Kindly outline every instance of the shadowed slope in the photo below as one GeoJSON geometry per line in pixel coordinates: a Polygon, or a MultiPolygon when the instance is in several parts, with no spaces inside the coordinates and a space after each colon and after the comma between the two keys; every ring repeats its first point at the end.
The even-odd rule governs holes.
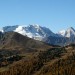
{"type": "Polygon", "coordinates": [[[35,40],[32,39],[27,37],[15,32],[7,32],[6,34],[5,32],[0,42],[0,48],[3,49],[9,49],[13,50],[17,49],[18,50],[22,50],[30,48],[34,48],[35,50],[35,48],[39,49],[44,48],[42,49],[47,48],[50,46],[45,44],[45,43],[35,40]]]}

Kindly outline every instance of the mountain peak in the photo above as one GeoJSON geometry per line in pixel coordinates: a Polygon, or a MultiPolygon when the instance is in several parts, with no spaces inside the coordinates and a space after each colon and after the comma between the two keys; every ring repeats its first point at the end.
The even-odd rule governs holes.
{"type": "Polygon", "coordinates": [[[75,31],[75,29],[73,27],[69,27],[66,31],[75,31]]]}
{"type": "Polygon", "coordinates": [[[68,29],[75,29],[73,27],[69,27],[68,29]]]}
{"type": "Polygon", "coordinates": [[[29,24],[29,26],[40,27],[40,25],[36,24],[29,24]]]}
{"type": "Polygon", "coordinates": [[[45,27],[43,27],[37,24],[29,24],[28,26],[26,25],[21,26],[23,25],[10,26],[7,26],[3,27],[3,31],[5,32],[9,32],[12,31],[17,32],[25,36],[29,36],[27,37],[32,38],[36,40],[40,40],[40,41],[44,38],[50,36],[55,36],[55,34],[49,29],[45,27]]]}
{"type": "Polygon", "coordinates": [[[58,33],[58,34],[63,36],[66,37],[70,37],[68,38],[73,37],[75,36],[75,29],[73,27],[69,27],[67,30],[63,30],[58,33]]]}
{"type": "Polygon", "coordinates": [[[29,24],[28,28],[29,26],[29,28],[40,29],[41,26],[37,24],[29,24]]]}

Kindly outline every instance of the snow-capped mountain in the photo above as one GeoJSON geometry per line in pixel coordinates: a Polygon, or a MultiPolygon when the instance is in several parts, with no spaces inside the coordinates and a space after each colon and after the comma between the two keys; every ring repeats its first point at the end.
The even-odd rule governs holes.
{"type": "Polygon", "coordinates": [[[74,28],[71,27],[66,30],[59,31],[58,34],[64,37],[66,37],[70,38],[75,37],[75,32],[74,28]]]}
{"type": "Polygon", "coordinates": [[[3,30],[1,31],[6,32],[12,31],[17,32],[25,36],[27,36],[31,38],[33,38],[37,40],[41,40],[39,41],[43,40],[43,38],[51,36],[56,36],[51,30],[45,27],[40,26],[36,24],[34,25],[30,25],[26,26],[26,25],[21,26],[23,25],[10,26],[3,27],[3,30]]]}
{"type": "Polygon", "coordinates": [[[74,28],[71,27],[66,30],[59,31],[57,34],[52,32],[49,28],[43,27],[36,24],[32,24],[34,25],[19,25],[11,26],[7,26],[3,27],[0,31],[0,32],[4,33],[2,32],[8,32],[12,31],[17,32],[21,34],[30,38],[32,38],[36,40],[42,41],[50,44],[57,45],[62,45],[60,46],[66,45],[71,43],[75,43],[75,32],[74,28]]]}
{"type": "Polygon", "coordinates": [[[74,28],[71,27],[66,30],[59,31],[58,34],[57,32],[58,37],[54,36],[56,37],[52,36],[50,36],[44,39],[44,41],[50,44],[57,45],[61,45],[62,46],[67,45],[73,43],[75,43],[75,32],[74,28]]]}

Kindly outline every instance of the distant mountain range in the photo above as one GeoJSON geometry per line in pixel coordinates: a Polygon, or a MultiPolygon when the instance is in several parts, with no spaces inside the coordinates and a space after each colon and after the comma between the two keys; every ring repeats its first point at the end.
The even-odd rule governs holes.
{"type": "MultiPolygon", "coordinates": [[[[0,31],[2,33],[9,32],[13,32],[11,31],[19,33],[30,38],[34,38],[33,39],[45,42],[49,44],[57,45],[61,45],[62,46],[67,45],[73,43],[75,43],[75,29],[71,27],[66,30],[59,31],[58,33],[54,33],[48,28],[40,26],[36,24],[34,25],[23,26],[19,25],[11,26],[7,26],[3,27],[0,31]]],[[[11,35],[11,34],[10,33],[10,35],[11,35]]]]}

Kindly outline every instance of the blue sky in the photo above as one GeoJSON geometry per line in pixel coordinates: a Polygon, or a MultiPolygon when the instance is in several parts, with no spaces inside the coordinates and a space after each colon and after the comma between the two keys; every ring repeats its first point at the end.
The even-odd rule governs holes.
{"type": "Polygon", "coordinates": [[[11,25],[18,25],[16,24],[23,25],[34,24],[38,24],[42,26],[45,26],[49,28],[54,32],[58,32],[59,30],[68,28],[69,27],[74,27],[75,29],[75,0],[0,0],[0,28],[4,26],[11,25]]]}

